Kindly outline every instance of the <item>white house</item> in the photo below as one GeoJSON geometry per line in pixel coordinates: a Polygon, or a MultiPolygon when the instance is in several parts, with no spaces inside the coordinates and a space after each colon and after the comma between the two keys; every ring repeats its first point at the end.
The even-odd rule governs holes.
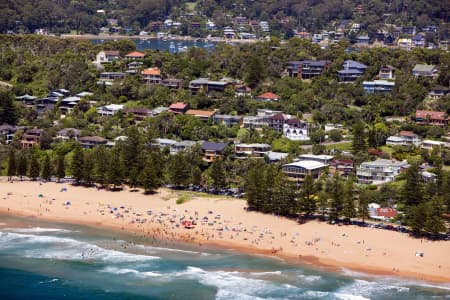
{"type": "Polygon", "coordinates": [[[109,104],[111,105],[102,106],[97,108],[97,113],[101,115],[102,116],[110,116],[115,115],[118,111],[123,110],[124,106],[125,105],[117,104],[109,104]]]}
{"type": "Polygon", "coordinates": [[[316,161],[306,160],[302,160],[304,161],[300,161],[288,164],[283,165],[282,168],[283,173],[291,180],[296,182],[299,185],[301,185],[307,175],[312,175],[313,179],[317,179],[322,173],[326,169],[326,165],[320,162],[316,161]]]}
{"type": "Polygon", "coordinates": [[[367,184],[373,184],[378,185],[390,182],[395,180],[395,179],[401,172],[409,167],[408,163],[405,161],[399,161],[383,159],[377,159],[379,160],[368,162],[363,162],[357,170],[356,172],[358,183],[367,184]]]}
{"type": "Polygon", "coordinates": [[[389,145],[408,145],[419,146],[420,144],[420,139],[417,135],[410,131],[400,131],[398,135],[396,136],[391,136],[386,140],[386,144],[389,145]]]}
{"type": "Polygon", "coordinates": [[[96,56],[96,63],[108,63],[112,62],[120,57],[120,55],[119,51],[111,51],[103,50],[105,51],[100,51],[96,56]]]}

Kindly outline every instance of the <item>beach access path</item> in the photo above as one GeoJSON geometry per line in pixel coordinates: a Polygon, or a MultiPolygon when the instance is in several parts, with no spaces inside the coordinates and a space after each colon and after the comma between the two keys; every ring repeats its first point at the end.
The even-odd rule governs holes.
{"type": "Polygon", "coordinates": [[[80,187],[62,183],[23,181],[7,182],[4,176],[0,181],[0,213],[30,217],[61,222],[107,228],[136,234],[152,239],[156,238],[169,242],[185,242],[203,246],[216,246],[252,254],[272,256],[284,259],[297,264],[309,264],[338,271],[345,269],[374,274],[399,276],[436,282],[450,282],[450,241],[431,241],[413,238],[403,233],[364,227],[331,225],[316,221],[299,224],[295,221],[272,215],[245,211],[246,201],[238,199],[194,193],[175,191],[161,188],[154,195],[144,195],[141,190],[133,192],[129,190],[113,192],[95,188],[80,187]],[[196,225],[189,230],[182,225],[184,220],[195,221],[196,225]],[[179,197],[184,198],[184,203],[176,204],[179,197]],[[423,257],[415,255],[419,252],[424,253],[423,257]]]}

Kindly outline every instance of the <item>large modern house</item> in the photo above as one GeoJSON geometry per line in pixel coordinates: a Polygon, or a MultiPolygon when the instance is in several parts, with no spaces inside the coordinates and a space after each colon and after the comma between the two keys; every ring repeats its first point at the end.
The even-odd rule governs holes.
{"type": "Polygon", "coordinates": [[[418,135],[410,131],[400,131],[398,135],[394,136],[390,136],[386,141],[387,146],[388,145],[403,145],[408,146],[412,145],[415,146],[419,146],[420,144],[420,139],[418,135]]]}
{"type": "Polygon", "coordinates": [[[288,62],[288,66],[287,69],[290,77],[297,78],[305,79],[309,79],[318,76],[320,76],[325,69],[329,67],[330,61],[324,60],[303,60],[301,61],[292,61],[288,62]]]}
{"type": "Polygon", "coordinates": [[[199,91],[200,90],[202,90],[207,94],[212,91],[224,92],[225,88],[229,85],[229,82],[225,81],[212,81],[207,78],[199,78],[194,80],[193,80],[189,83],[189,87],[192,95],[196,95],[199,91]]]}
{"type": "Polygon", "coordinates": [[[439,126],[443,127],[447,126],[449,122],[449,118],[445,112],[437,111],[436,111],[417,110],[415,116],[415,122],[420,125],[426,125],[439,126]]]}
{"type": "Polygon", "coordinates": [[[435,65],[416,64],[412,71],[413,75],[417,77],[423,76],[424,77],[435,77],[438,75],[438,71],[435,65]]]}
{"type": "Polygon", "coordinates": [[[345,60],[342,66],[342,70],[338,71],[338,76],[339,82],[346,83],[354,82],[364,74],[364,73],[367,68],[367,66],[361,63],[351,60],[345,60]]]}
{"type": "Polygon", "coordinates": [[[373,81],[364,81],[363,84],[364,91],[367,93],[390,92],[392,92],[394,88],[395,84],[395,82],[386,80],[375,80],[373,81]]]}
{"type": "Polygon", "coordinates": [[[256,158],[264,158],[265,155],[268,155],[271,150],[271,146],[267,144],[260,144],[256,143],[250,144],[240,143],[235,145],[235,157],[239,159],[256,158]]]}
{"type": "Polygon", "coordinates": [[[327,167],[326,165],[320,162],[308,160],[302,160],[304,161],[293,162],[295,163],[286,164],[282,166],[282,170],[290,180],[295,181],[300,186],[303,182],[305,177],[309,174],[315,179],[317,179],[327,167]]]}
{"type": "Polygon", "coordinates": [[[356,172],[358,183],[365,184],[373,184],[378,185],[390,182],[395,180],[395,179],[401,172],[409,167],[408,163],[405,161],[399,161],[383,159],[377,159],[379,160],[369,162],[365,162],[360,165],[356,172]]]}

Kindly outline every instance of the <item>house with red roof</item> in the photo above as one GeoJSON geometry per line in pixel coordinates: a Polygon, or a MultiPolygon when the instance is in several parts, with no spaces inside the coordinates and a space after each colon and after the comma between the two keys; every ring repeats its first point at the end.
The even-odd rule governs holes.
{"type": "Polygon", "coordinates": [[[281,98],[281,97],[271,92],[266,92],[254,98],[257,100],[267,102],[275,102],[280,100],[281,98]]]}
{"type": "Polygon", "coordinates": [[[190,109],[188,110],[187,110],[185,114],[188,115],[196,117],[203,121],[207,121],[212,117],[214,116],[215,112],[215,111],[198,110],[190,109]]]}
{"type": "Polygon", "coordinates": [[[392,208],[381,208],[381,207],[376,209],[376,213],[379,218],[385,218],[387,219],[394,218],[396,217],[398,213],[396,209],[392,208]]]}
{"type": "Polygon", "coordinates": [[[161,84],[162,78],[160,69],[156,67],[152,67],[154,68],[149,68],[142,71],[141,73],[143,76],[143,80],[148,84],[161,84]]]}
{"type": "Polygon", "coordinates": [[[143,59],[145,58],[145,54],[141,52],[136,51],[132,51],[134,52],[129,53],[124,57],[128,60],[138,60],[143,59]]]}
{"type": "Polygon", "coordinates": [[[189,105],[182,102],[176,102],[178,103],[174,103],[169,106],[169,110],[168,111],[173,113],[176,114],[184,114],[189,109],[189,105]]]}
{"type": "Polygon", "coordinates": [[[414,120],[417,124],[422,125],[429,125],[445,127],[448,126],[449,121],[449,117],[445,112],[435,111],[417,110],[415,116],[414,120]]]}

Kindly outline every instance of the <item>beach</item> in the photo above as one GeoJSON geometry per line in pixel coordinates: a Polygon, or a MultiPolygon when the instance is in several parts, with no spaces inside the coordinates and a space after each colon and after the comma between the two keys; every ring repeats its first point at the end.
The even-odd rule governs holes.
{"type": "Polygon", "coordinates": [[[296,264],[310,264],[315,266],[338,271],[345,269],[372,274],[391,275],[443,283],[450,283],[450,241],[431,241],[412,238],[405,234],[397,232],[364,227],[331,225],[315,221],[299,224],[293,220],[244,210],[247,203],[243,200],[196,193],[180,192],[162,188],[152,195],[145,195],[140,191],[131,191],[127,189],[118,193],[95,188],[79,187],[64,183],[44,183],[28,181],[17,181],[10,183],[3,177],[0,183],[0,213],[89,226],[97,228],[105,228],[134,234],[150,239],[156,238],[171,243],[185,242],[200,246],[211,246],[235,250],[245,253],[271,256],[280,258],[296,264]],[[183,221],[195,221],[196,225],[188,224],[190,228],[185,228],[183,221]],[[179,198],[185,199],[182,204],[176,204],[179,198]],[[415,254],[419,252],[424,253],[423,257],[415,254]]]}

